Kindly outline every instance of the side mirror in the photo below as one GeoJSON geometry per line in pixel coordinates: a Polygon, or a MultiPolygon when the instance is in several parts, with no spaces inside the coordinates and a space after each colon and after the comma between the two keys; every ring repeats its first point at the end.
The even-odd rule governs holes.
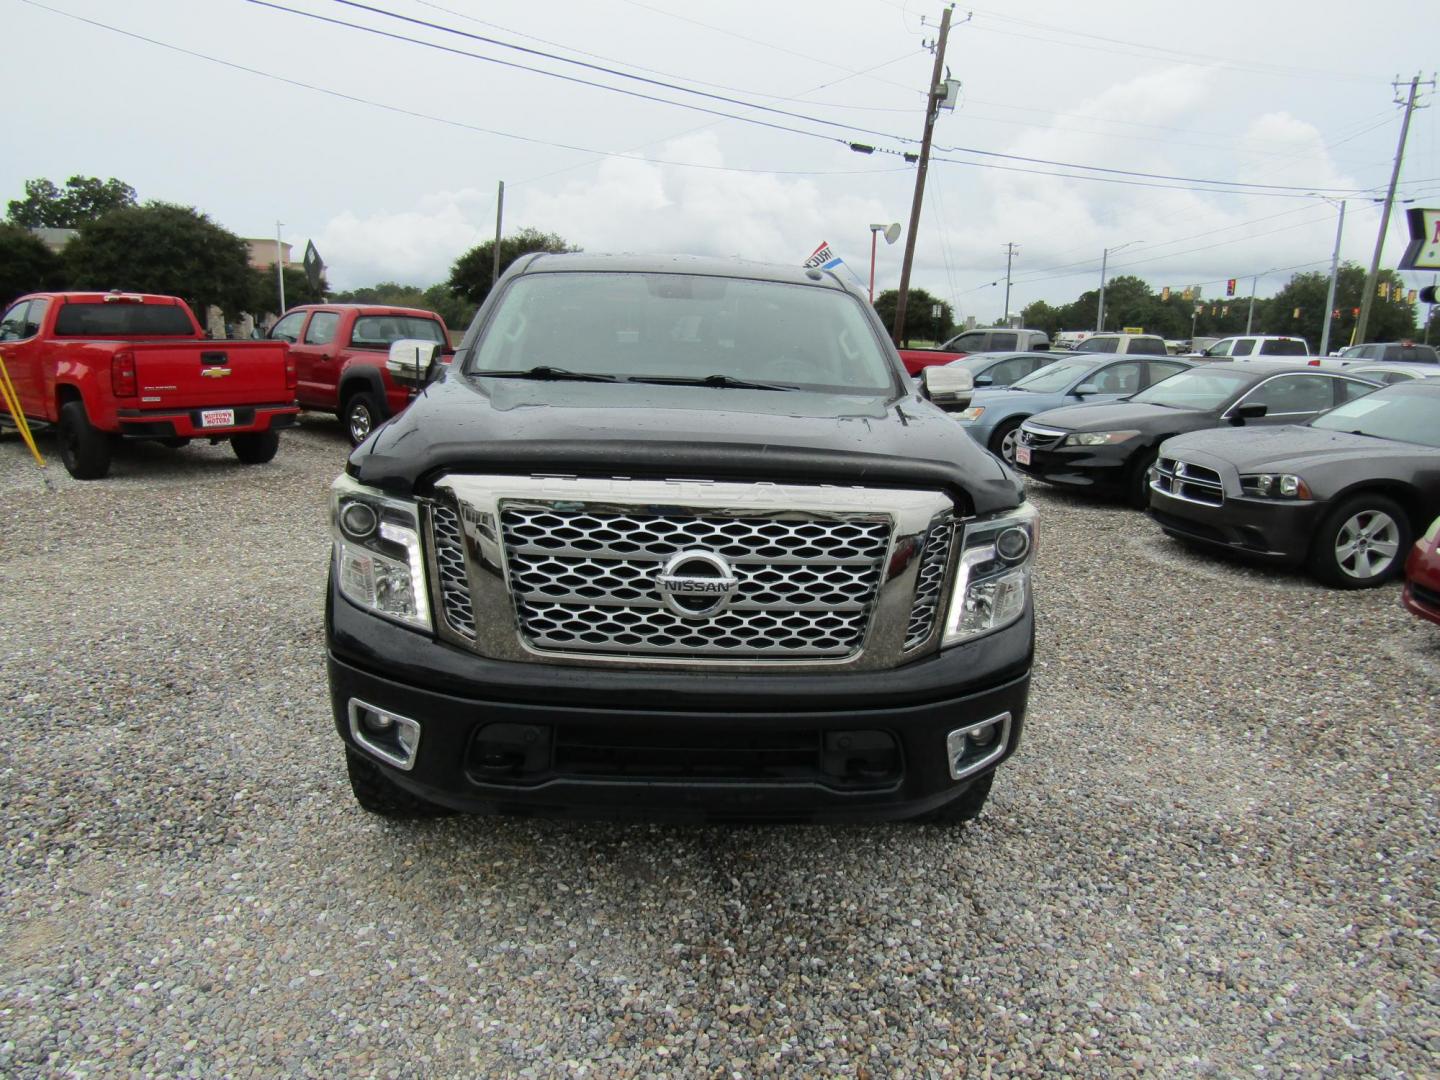
{"type": "Polygon", "coordinates": [[[983,374],[974,377],[973,382],[974,386],[979,387],[989,386],[993,385],[993,377],[988,374],[983,374]]]}
{"type": "Polygon", "coordinates": [[[1227,418],[1230,424],[1234,426],[1244,426],[1247,420],[1263,418],[1268,412],[1268,406],[1261,404],[1248,404],[1238,406],[1231,410],[1227,418]]]}
{"type": "Polygon", "coordinates": [[[402,385],[415,388],[423,387],[429,380],[432,369],[440,357],[442,347],[440,343],[418,339],[400,339],[391,344],[386,365],[387,370],[394,381],[402,385]]]}
{"type": "Polygon", "coordinates": [[[932,365],[921,369],[921,392],[934,404],[945,411],[958,411],[969,407],[975,381],[969,370],[941,365],[932,365]]]}
{"type": "Polygon", "coordinates": [[[1074,395],[1082,397],[1088,395],[1097,394],[1101,392],[1097,384],[1090,382],[1079,384],[1072,392],[1074,395]]]}

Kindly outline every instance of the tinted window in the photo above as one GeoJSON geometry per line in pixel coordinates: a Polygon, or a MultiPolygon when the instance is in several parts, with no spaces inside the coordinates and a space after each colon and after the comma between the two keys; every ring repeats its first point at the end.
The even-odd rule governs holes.
{"type": "Polygon", "coordinates": [[[304,343],[318,345],[328,344],[333,341],[337,330],[340,316],[336,313],[320,311],[313,314],[304,334],[304,343]]]}
{"type": "Polygon", "coordinates": [[[1440,403],[1440,396],[1427,392],[1423,384],[1426,380],[1418,380],[1381,389],[1360,399],[1343,404],[1310,422],[1311,426],[1318,429],[1350,432],[1440,448],[1440,426],[1435,423],[1436,408],[1440,403]]]}
{"type": "Polygon", "coordinates": [[[894,390],[894,373],[860,301],[837,290],[754,280],[677,274],[552,272],[527,275],[514,280],[506,290],[466,370],[475,375],[490,371],[524,371],[539,365],[561,366],[574,371],[638,378],[697,379],[717,375],[817,389],[874,394],[894,390]]]}
{"type": "Polygon", "coordinates": [[[1000,362],[989,369],[986,373],[990,378],[992,385],[1003,386],[1008,386],[1027,375],[1034,369],[1034,361],[1024,357],[1018,357],[1000,362]]]}
{"type": "Polygon", "coordinates": [[[98,303],[67,303],[60,307],[55,324],[55,335],[60,336],[93,337],[128,336],[195,336],[195,330],[183,309],[175,305],[120,302],[98,303]]]}
{"type": "Polygon", "coordinates": [[[965,333],[955,338],[949,343],[948,348],[954,351],[971,352],[984,351],[986,347],[983,333],[965,333]]]}
{"type": "Polygon", "coordinates": [[[288,314],[277,322],[272,328],[269,335],[272,339],[283,340],[293,344],[298,341],[301,328],[304,322],[306,313],[302,311],[288,314]]]}
{"type": "Polygon", "coordinates": [[[20,340],[28,336],[26,332],[26,314],[29,304],[28,300],[12,306],[0,321],[0,342],[20,340]]]}
{"type": "Polygon", "coordinates": [[[1106,394],[1132,394],[1140,389],[1143,365],[1139,361],[1120,363],[1109,365],[1097,371],[1089,381],[1095,384],[1099,393],[1106,394]]]}
{"type": "Polygon", "coordinates": [[[39,333],[49,302],[44,299],[31,300],[25,319],[24,331],[26,337],[33,337],[39,333]]]}
{"type": "Polygon", "coordinates": [[[1149,384],[1152,385],[1188,369],[1186,365],[1166,362],[1153,362],[1148,365],[1149,369],[1149,384]]]}
{"type": "Polygon", "coordinates": [[[1249,382],[1253,375],[1245,369],[1233,366],[1214,368],[1204,366],[1184,370],[1137,395],[1133,400],[1176,408],[1204,410],[1217,408],[1249,382]]]}
{"type": "Polygon", "coordinates": [[[1422,345],[1393,345],[1385,347],[1382,359],[1388,362],[1407,362],[1436,363],[1440,361],[1436,351],[1433,347],[1422,345]]]}
{"type": "Polygon", "coordinates": [[[1093,337],[1085,340],[1076,347],[1075,351],[1080,352],[1107,353],[1114,353],[1118,351],[1119,345],[1119,339],[1114,337],[1104,338],[1093,337]]]}
{"type": "Polygon", "coordinates": [[[1227,339],[1213,345],[1205,351],[1204,355],[1215,357],[1227,357],[1231,355],[1231,350],[1234,344],[1232,340],[1227,339]]]}
{"type": "Polygon", "coordinates": [[[1127,353],[1161,356],[1169,355],[1163,339],[1148,337],[1136,337],[1131,339],[1127,353]]]}
{"type": "Polygon", "coordinates": [[[1011,332],[993,333],[990,340],[989,348],[996,351],[1010,350],[1017,347],[1018,335],[1011,332]]]}
{"type": "Polygon", "coordinates": [[[1304,342],[1297,340],[1272,340],[1261,342],[1260,355],[1309,356],[1307,347],[1304,342]]]}
{"type": "MultiPolygon", "coordinates": [[[[1340,402],[1350,401],[1364,396],[1372,392],[1376,387],[1359,381],[1347,379],[1337,379],[1332,381],[1338,384],[1337,389],[1340,402]]],[[[1379,381],[1387,383],[1395,380],[1377,379],[1379,381]]]]}
{"type": "Polygon", "coordinates": [[[438,322],[423,317],[395,315],[357,317],[352,330],[351,343],[356,346],[386,347],[395,341],[403,339],[417,339],[444,343],[445,337],[438,322]]]}
{"type": "Polygon", "coordinates": [[[1252,340],[1236,340],[1233,345],[1230,356],[1247,356],[1252,354],[1256,343],[1252,340]]]}
{"type": "Polygon", "coordinates": [[[1330,378],[1319,375],[1300,374],[1276,377],[1261,384],[1243,398],[1241,404],[1266,404],[1267,416],[1305,414],[1311,414],[1328,409],[1334,404],[1334,389],[1330,378]]]}

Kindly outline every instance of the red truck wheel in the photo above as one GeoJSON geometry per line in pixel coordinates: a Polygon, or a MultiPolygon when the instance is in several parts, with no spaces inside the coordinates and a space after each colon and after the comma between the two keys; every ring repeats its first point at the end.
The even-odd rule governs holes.
{"type": "Polygon", "coordinates": [[[104,478],[108,473],[111,461],[109,438],[90,423],[82,401],[69,401],[62,406],[58,423],[62,462],[72,477],[83,480],[104,478]]]}
{"type": "Polygon", "coordinates": [[[366,391],[358,391],[347,399],[344,410],[344,419],[348,436],[353,447],[357,446],[367,438],[373,429],[381,423],[386,416],[379,401],[373,393],[366,391]]]}
{"type": "Polygon", "coordinates": [[[278,451],[279,435],[275,429],[232,436],[230,440],[233,452],[242,463],[248,465],[267,463],[273,459],[278,451]]]}

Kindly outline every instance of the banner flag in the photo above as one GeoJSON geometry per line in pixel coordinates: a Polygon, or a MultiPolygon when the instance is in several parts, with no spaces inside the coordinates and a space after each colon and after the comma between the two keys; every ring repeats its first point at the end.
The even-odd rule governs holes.
{"type": "Polygon", "coordinates": [[[802,264],[806,268],[832,269],[836,266],[841,265],[843,261],[840,257],[836,256],[827,241],[823,241],[802,264]]]}

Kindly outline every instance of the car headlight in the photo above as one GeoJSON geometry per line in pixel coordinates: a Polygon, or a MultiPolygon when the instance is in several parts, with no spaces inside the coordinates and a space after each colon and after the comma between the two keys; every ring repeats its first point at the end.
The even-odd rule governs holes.
{"type": "Polygon", "coordinates": [[[1242,474],[1240,478],[1242,490],[1246,495],[1283,500],[1308,500],[1312,498],[1311,491],[1301,477],[1291,474],[1242,474]]]}
{"type": "Polygon", "coordinates": [[[343,475],[332,485],[332,526],[335,578],[342,596],[372,613],[415,629],[432,630],[416,504],[386,496],[343,475]]]}
{"type": "Polygon", "coordinates": [[[980,406],[973,406],[966,409],[954,413],[954,417],[961,422],[975,422],[984,412],[986,407],[980,406]]]}
{"type": "Polygon", "coordinates": [[[1141,433],[1137,430],[1124,430],[1107,432],[1077,432],[1066,436],[1062,442],[1061,446],[1088,446],[1111,445],[1119,444],[1136,437],[1141,433]]]}
{"type": "Polygon", "coordinates": [[[1024,612],[1030,595],[1030,568],[1037,542],[1037,512],[1027,503],[1014,510],[965,523],[960,529],[960,548],[940,647],[945,648],[994,632],[1018,620],[1024,612]]]}

